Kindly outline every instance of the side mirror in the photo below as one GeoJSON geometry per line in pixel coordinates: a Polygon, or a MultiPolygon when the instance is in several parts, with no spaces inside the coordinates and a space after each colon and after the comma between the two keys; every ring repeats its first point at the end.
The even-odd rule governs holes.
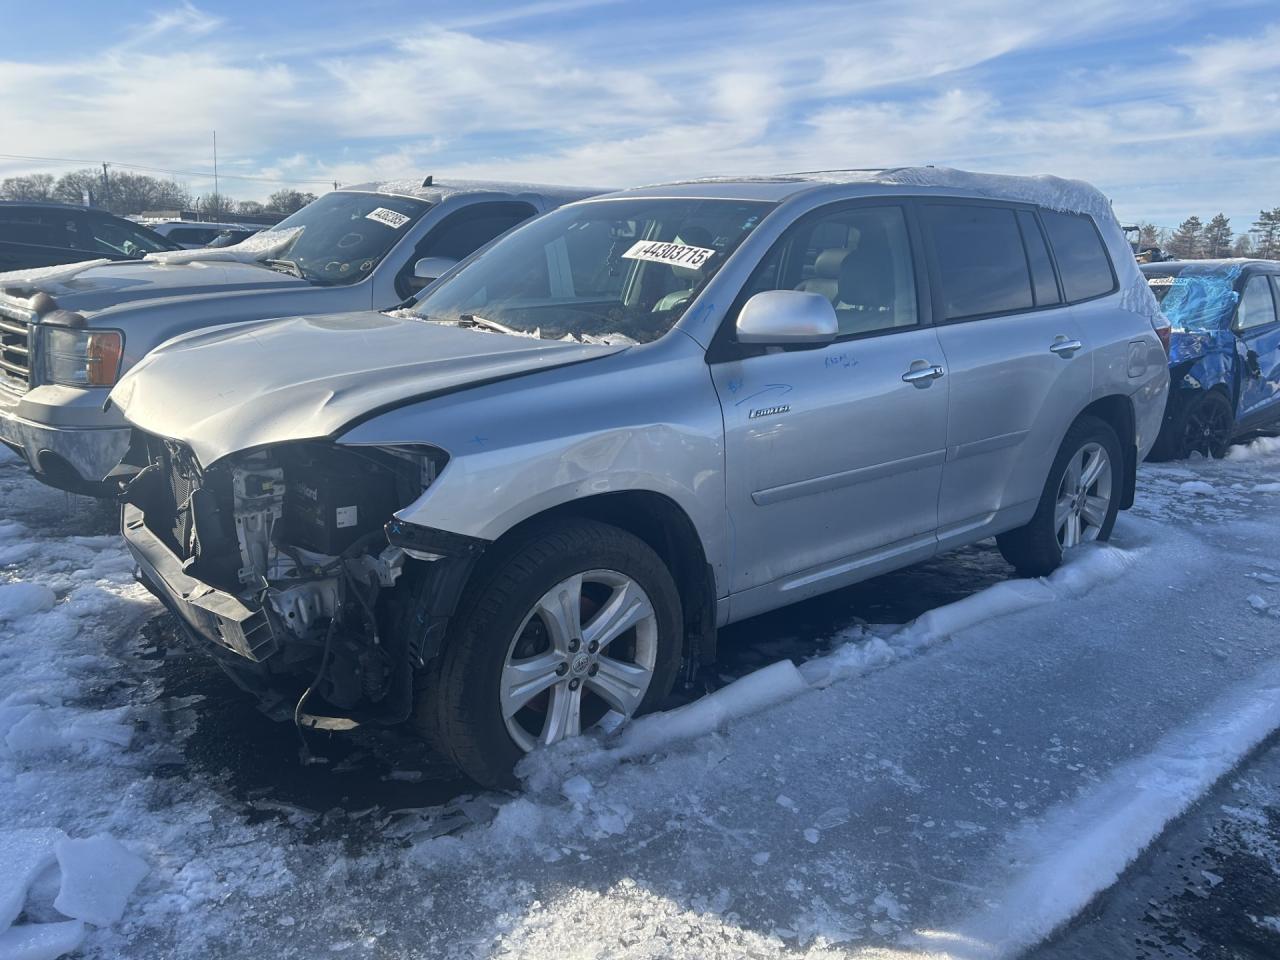
{"type": "Polygon", "coordinates": [[[834,307],[824,295],[810,292],[789,290],[764,291],[751,297],[742,308],[736,321],[736,335],[739,343],[761,345],[798,345],[819,346],[831,343],[838,336],[838,323],[834,307]]]}
{"type": "Polygon", "coordinates": [[[446,257],[427,257],[418,260],[414,265],[412,286],[415,290],[419,290],[440,277],[460,261],[446,257]]]}

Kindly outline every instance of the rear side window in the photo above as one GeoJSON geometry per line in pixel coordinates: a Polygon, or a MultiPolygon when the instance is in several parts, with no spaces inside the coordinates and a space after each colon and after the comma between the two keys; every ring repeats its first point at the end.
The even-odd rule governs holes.
{"type": "Polygon", "coordinates": [[[1057,263],[1067,301],[1074,302],[1101,296],[1114,291],[1116,284],[1110,261],[1098,231],[1090,217],[1044,210],[1041,214],[1057,263]]]}
{"type": "Polygon", "coordinates": [[[950,320],[1027,309],[1034,307],[1031,277],[1014,209],[970,204],[929,204],[924,210],[940,280],[944,318],[950,320]]]}
{"type": "Polygon", "coordinates": [[[1272,297],[1267,278],[1263,276],[1254,276],[1248,281],[1237,309],[1236,330],[1245,331],[1269,325],[1277,321],[1274,301],[1272,297]]]}

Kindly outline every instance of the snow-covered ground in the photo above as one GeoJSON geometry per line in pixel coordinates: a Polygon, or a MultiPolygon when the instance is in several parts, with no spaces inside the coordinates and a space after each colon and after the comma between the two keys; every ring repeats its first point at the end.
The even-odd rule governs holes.
{"type": "MultiPolygon", "coordinates": [[[[1223,461],[1143,467],[1137,508],[1121,518],[1112,546],[1082,549],[1048,581],[999,581],[1000,561],[984,548],[953,561],[990,587],[902,624],[875,624],[876,591],[922,583],[920,569],[854,588],[834,629],[777,645],[811,655],[797,666],[785,659],[685,707],[641,721],[608,742],[579,741],[528,759],[519,796],[471,797],[412,810],[416,772],[393,773],[394,799],[357,804],[234,790],[236,770],[194,761],[201,712],[253,710],[222,691],[208,703],[175,679],[183,654],[156,648],[158,606],[130,579],[130,563],[102,512],[36,485],[13,460],[0,463],[0,853],[0,927],[0,957],[51,960],[81,941],[80,956],[248,957],[993,957],[1010,955],[1046,936],[1109,885],[1144,846],[1280,724],[1280,442],[1263,440],[1223,461]]],[[[809,606],[763,619],[773,630],[807,621],[809,606]]],[[[285,753],[277,777],[292,778],[297,753],[285,753]]],[[[919,568],[946,579],[946,559],[919,568]]],[[[334,779],[337,769],[309,769],[307,776],[334,779]]]]}

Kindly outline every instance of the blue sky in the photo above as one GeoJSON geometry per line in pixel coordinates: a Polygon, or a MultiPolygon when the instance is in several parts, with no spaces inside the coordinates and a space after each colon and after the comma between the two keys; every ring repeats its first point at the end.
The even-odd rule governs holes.
{"type": "MultiPolygon", "coordinates": [[[[1244,230],[1260,208],[1280,205],[1280,9],[1274,1],[1207,4],[1202,2],[1033,4],[993,0],[858,2],[608,2],[541,0],[519,3],[328,2],[125,3],[0,1],[0,18],[11,41],[0,52],[0,153],[138,164],[200,173],[211,168],[210,131],[217,129],[223,193],[259,200],[281,184],[230,176],[349,182],[405,175],[496,177],[609,186],[700,175],[925,163],[1016,173],[1048,172],[1091,180],[1112,196],[1121,219],[1175,224],[1188,214],[1226,213],[1244,230]]],[[[66,169],[66,165],[0,158],[0,175],[66,169]]],[[[196,193],[210,189],[207,177],[183,176],[196,193]]]]}

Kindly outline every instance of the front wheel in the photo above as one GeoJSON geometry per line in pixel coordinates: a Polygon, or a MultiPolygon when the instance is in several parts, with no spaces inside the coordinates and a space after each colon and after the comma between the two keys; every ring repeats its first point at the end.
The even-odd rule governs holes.
{"type": "Polygon", "coordinates": [[[1234,412],[1227,396],[1217,389],[1178,398],[1179,405],[1164,424],[1149,459],[1155,461],[1163,461],[1188,458],[1195,452],[1207,458],[1221,459],[1229,447],[1234,427],[1234,412]]]}
{"type": "Polygon", "coordinates": [[[463,772],[485,787],[512,786],[512,768],[524,752],[577,735],[606,718],[625,719],[649,710],[671,691],[680,664],[682,616],[678,591],[666,565],[647,544],[621,529],[587,520],[571,520],[527,534],[481,572],[463,599],[448,642],[420,690],[415,719],[430,739],[444,748],[463,772]]]}
{"type": "Polygon", "coordinates": [[[1035,514],[1028,525],[998,536],[997,543],[1002,555],[1022,576],[1046,576],[1060,565],[1064,550],[1086,542],[1109,539],[1118,513],[1123,455],[1119,440],[1113,428],[1104,421],[1093,417],[1080,417],[1068,431],[1051,468],[1035,514]]]}

